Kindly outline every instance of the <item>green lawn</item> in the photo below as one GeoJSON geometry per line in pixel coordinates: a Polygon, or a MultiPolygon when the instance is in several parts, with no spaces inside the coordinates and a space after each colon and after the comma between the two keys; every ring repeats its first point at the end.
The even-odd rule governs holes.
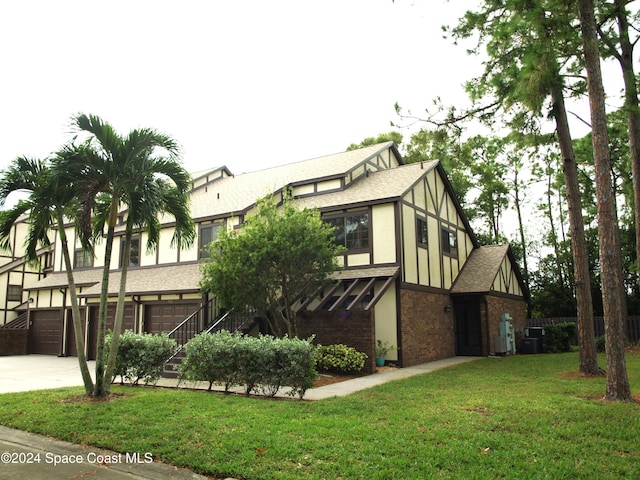
{"type": "MultiPolygon", "coordinates": [[[[123,395],[110,402],[94,403],[69,401],[83,392],[79,387],[0,396],[0,424],[121,452],[151,452],[155,459],[190,468],[205,475],[251,479],[355,479],[419,479],[430,478],[497,479],[548,478],[553,479],[640,478],[640,404],[602,403],[606,379],[562,376],[577,369],[577,353],[521,356],[482,360],[384,385],[346,397],[320,401],[272,400],[206,392],[149,388],[113,387],[114,392],[123,395]]],[[[627,364],[633,394],[640,394],[640,355],[628,353],[627,364]]]]}

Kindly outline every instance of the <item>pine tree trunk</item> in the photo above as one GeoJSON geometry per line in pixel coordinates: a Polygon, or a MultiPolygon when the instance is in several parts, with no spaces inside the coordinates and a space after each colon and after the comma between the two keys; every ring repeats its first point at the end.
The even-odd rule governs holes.
{"type": "Polygon", "coordinates": [[[563,169],[565,180],[570,232],[574,262],[574,277],[576,293],[578,326],[579,356],[579,372],[593,374],[603,374],[604,372],[598,365],[594,331],[593,306],[591,290],[587,247],[582,214],[582,204],[578,179],[578,171],[569,128],[561,83],[552,89],[553,113],[556,123],[560,149],[563,160],[563,169]]]}
{"type": "MultiPolygon", "coordinates": [[[[621,51],[618,59],[621,66],[625,88],[625,107],[627,114],[627,122],[629,133],[629,141],[634,201],[634,211],[636,242],[636,261],[640,260],[640,108],[638,98],[638,88],[636,82],[636,77],[633,65],[633,53],[634,47],[629,38],[629,25],[625,6],[626,2],[621,0],[615,0],[616,11],[618,26],[621,51]]],[[[637,273],[640,276],[640,268],[637,273]]],[[[630,327],[627,321],[627,329],[630,327]]]]}
{"type": "Polygon", "coordinates": [[[593,2],[589,0],[578,0],[578,8],[583,41],[585,64],[587,76],[592,129],[592,137],[595,171],[596,195],[598,210],[598,228],[602,291],[605,322],[605,340],[607,360],[607,379],[605,400],[632,401],[626,369],[624,350],[625,345],[624,324],[626,309],[622,272],[621,246],[612,183],[610,154],[606,120],[605,98],[600,67],[600,60],[593,2]]]}

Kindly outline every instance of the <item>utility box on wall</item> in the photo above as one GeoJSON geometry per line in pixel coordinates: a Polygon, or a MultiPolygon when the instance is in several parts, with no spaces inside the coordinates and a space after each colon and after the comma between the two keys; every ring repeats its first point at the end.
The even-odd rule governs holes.
{"type": "Polygon", "coordinates": [[[515,345],[515,339],[514,328],[510,321],[511,319],[509,313],[503,313],[499,322],[499,335],[494,338],[494,345],[495,353],[503,355],[515,354],[516,350],[515,345]]]}

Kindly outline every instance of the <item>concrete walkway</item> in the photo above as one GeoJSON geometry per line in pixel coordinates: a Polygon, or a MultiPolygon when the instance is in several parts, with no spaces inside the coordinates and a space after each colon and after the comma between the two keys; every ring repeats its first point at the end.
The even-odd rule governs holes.
{"type": "MultiPolygon", "coordinates": [[[[112,452],[54,440],[50,438],[0,426],[0,479],[28,478],[35,480],[48,480],[60,478],[82,478],[86,477],[117,480],[126,479],[207,479],[190,471],[155,461],[149,452],[112,452]]],[[[73,357],[61,358],[43,355],[0,357],[0,393],[6,393],[82,385],[77,359],[73,357]]],[[[388,382],[434,371],[451,366],[476,360],[482,357],[454,357],[411,367],[391,370],[308,390],[304,396],[304,400],[319,400],[343,396],[388,382]]],[[[208,388],[208,382],[182,382],[180,388],[208,388]]],[[[161,379],[157,385],[167,387],[178,387],[177,379],[161,379]]],[[[89,362],[90,372],[94,371],[94,362],[89,362]]]]}

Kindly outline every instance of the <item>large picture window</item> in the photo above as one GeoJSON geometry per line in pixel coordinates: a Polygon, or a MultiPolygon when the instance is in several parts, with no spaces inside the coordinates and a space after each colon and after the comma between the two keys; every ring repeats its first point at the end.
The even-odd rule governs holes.
{"type": "Polygon", "coordinates": [[[335,240],[336,244],[346,247],[347,250],[352,250],[365,249],[369,248],[369,214],[364,212],[362,213],[350,213],[343,216],[330,218],[325,221],[336,227],[335,236],[335,240]]]}

